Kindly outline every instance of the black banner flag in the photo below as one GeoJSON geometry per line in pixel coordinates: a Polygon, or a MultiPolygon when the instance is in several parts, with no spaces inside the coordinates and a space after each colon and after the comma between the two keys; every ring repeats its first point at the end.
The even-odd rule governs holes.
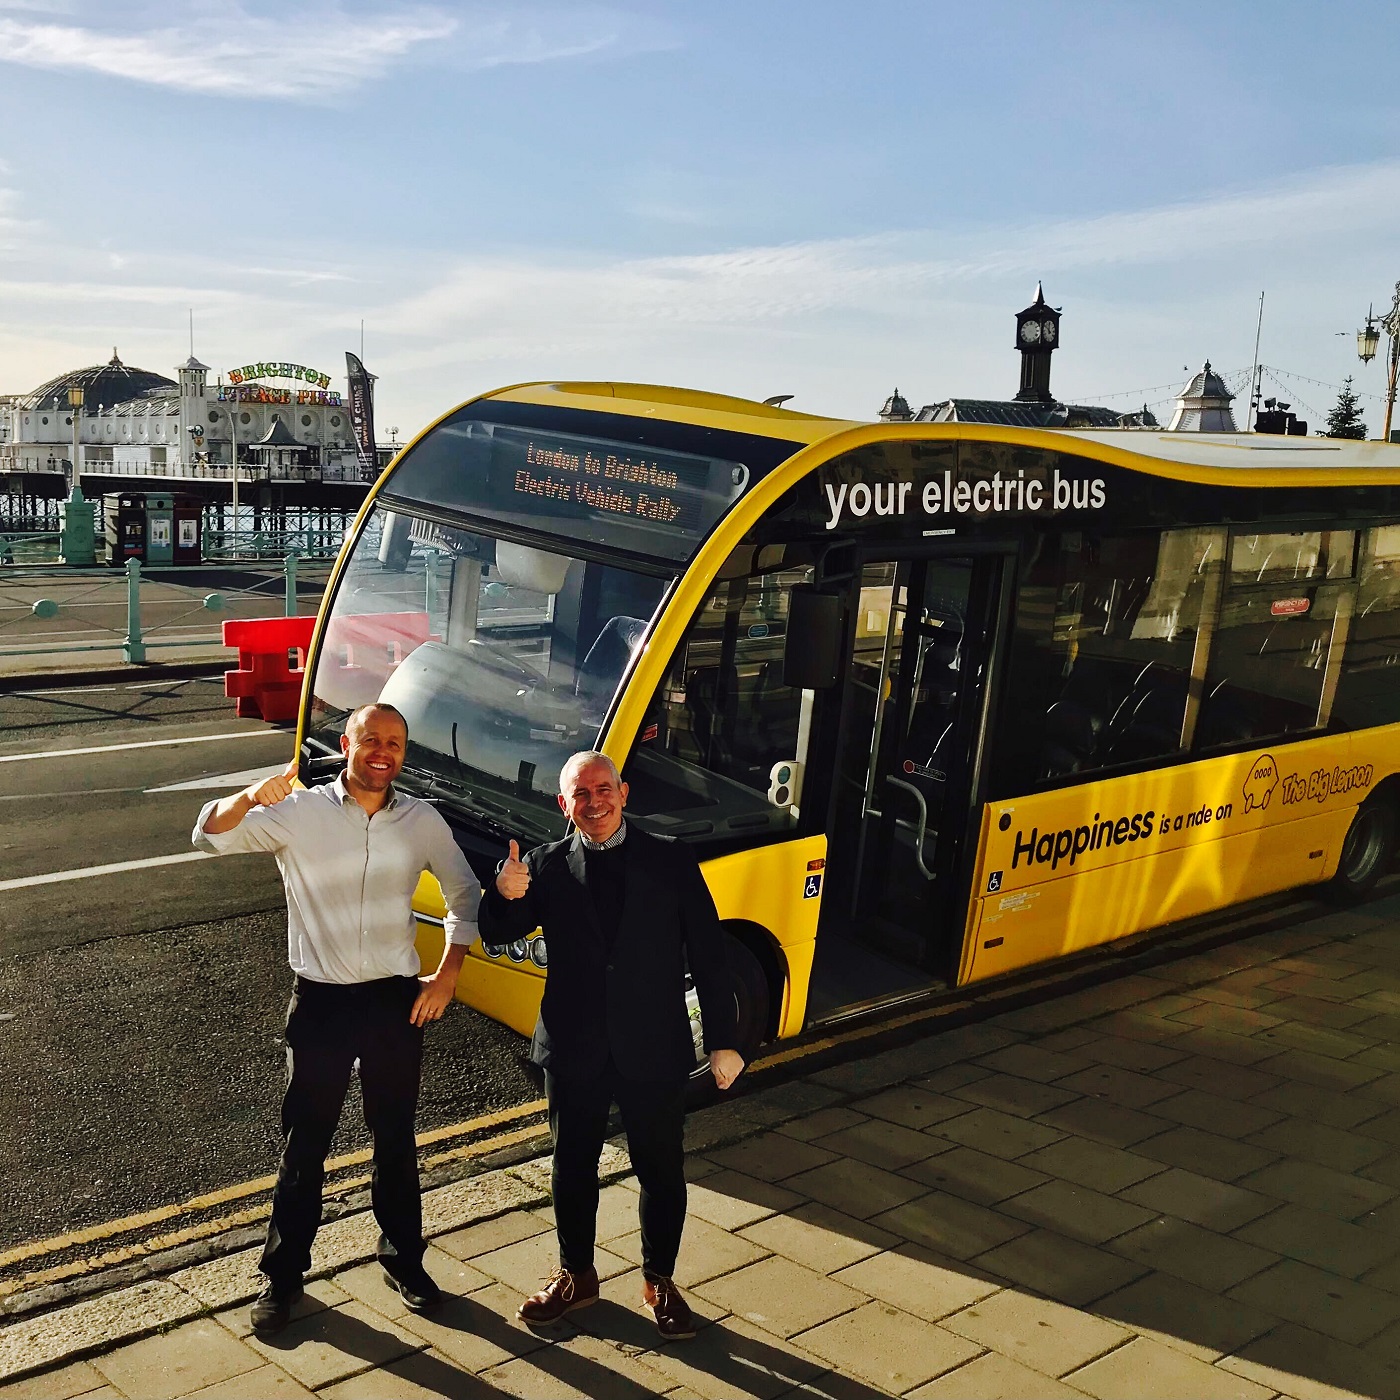
{"type": "Polygon", "coordinates": [[[358,451],[360,481],[373,483],[379,474],[373,419],[373,384],[376,377],[368,372],[359,358],[351,352],[346,352],[350,413],[358,451]]]}

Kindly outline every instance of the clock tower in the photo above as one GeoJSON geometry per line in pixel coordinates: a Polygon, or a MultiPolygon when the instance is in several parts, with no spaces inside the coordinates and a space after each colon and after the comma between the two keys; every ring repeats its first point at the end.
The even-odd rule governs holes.
{"type": "Polygon", "coordinates": [[[1034,302],[1016,315],[1016,342],[1022,358],[1020,387],[1015,397],[1016,401],[1050,404],[1055,402],[1049,388],[1051,356],[1059,344],[1060,311],[1046,304],[1040,282],[1038,283],[1034,302]]]}

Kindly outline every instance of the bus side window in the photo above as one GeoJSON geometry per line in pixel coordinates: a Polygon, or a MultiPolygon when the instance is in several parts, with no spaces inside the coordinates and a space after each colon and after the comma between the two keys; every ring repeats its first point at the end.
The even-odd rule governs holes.
{"type": "Polygon", "coordinates": [[[1334,727],[1350,729],[1400,722],[1400,526],[1380,526],[1373,531],[1359,574],[1357,597],[1332,713],[1334,727]]]}
{"type": "Polygon", "coordinates": [[[1237,533],[1231,541],[1229,581],[1214,635],[1195,741],[1198,749],[1261,741],[1325,727],[1326,675],[1335,637],[1344,641],[1350,618],[1355,534],[1351,531],[1250,534],[1237,533]]]}
{"type": "Polygon", "coordinates": [[[701,604],[647,711],[624,776],[630,785],[629,812],[654,831],[701,838],[792,829],[796,820],[795,806],[770,800],[775,766],[797,764],[804,693],[782,684],[783,656],[789,588],[809,578],[805,569],[718,580],[701,604]]]}
{"type": "Polygon", "coordinates": [[[1166,756],[1179,750],[1194,649],[1205,590],[1204,568],[1212,550],[1220,550],[1219,531],[1186,530],[1103,537],[1074,532],[1041,536],[1023,566],[1017,593],[1006,692],[1011,698],[997,736],[994,796],[1011,796],[1078,775],[1166,756]]]}

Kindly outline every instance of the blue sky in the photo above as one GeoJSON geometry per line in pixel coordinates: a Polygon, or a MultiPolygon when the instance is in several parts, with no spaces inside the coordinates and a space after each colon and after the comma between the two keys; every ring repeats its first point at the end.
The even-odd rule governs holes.
{"type": "MultiPolygon", "coordinates": [[[[1380,365],[1359,366],[1351,336],[1371,301],[1387,305],[1400,269],[1400,112],[1394,3],[1177,6],[1124,3],[744,3],[563,4],[137,3],[115,0],[0,0],[0,392],[16,392],[119,347],[126,361],[167,371],[184,353],[191,305],[199,357],[219,370],[255,359],[293,359],[339,374],[366,321],[366,360],[379,377],[380,426],[406,434],[475,391],[528,378],[648,379],[751,395],[795,393],[794,408],[868,418],[896,383],[916,405],[950,395],[1009,396],[1018,382],[1011,313],[1029,301],[1038,277],[1065,317],[1052,386],[1078,399],[1179,382],[1207,356],[1226,371],[1250,364],[1259,291],[1266,290],[1262,360],[1332,384],[1353,371],[1363,393],[1382,390],[1380,365]]],[[[1326,411],[1332,390],[1290,382],[1303,413],[1326,411]]]]}

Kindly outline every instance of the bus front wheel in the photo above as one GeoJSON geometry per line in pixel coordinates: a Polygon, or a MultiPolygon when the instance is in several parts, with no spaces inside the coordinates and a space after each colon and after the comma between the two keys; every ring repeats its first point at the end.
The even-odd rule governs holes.
{"type": "Polygon", "coordinates": [[[1363,804],[1358,810],[1344,839],[1338,870],[1323,892],[1335,902],[1348,903],[1364,898],[1372,889],[1389,864],[1395,852],[1400,823],[1394,805],[1387,800],[1379,799],[1363,804]]]}

